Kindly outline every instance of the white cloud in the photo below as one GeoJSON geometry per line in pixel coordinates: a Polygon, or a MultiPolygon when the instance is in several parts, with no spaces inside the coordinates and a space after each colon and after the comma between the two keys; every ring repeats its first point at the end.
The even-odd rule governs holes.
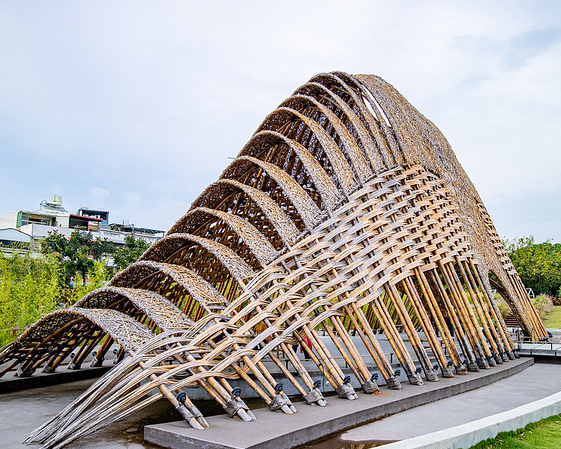
{"type": "MultiPolygon", "coordinates": [[[[558,150],[561,95],[560,2],[550,1],[533,2],[513,1],[356,1],[218,2],[158,1],[116,2],[5,2],[0,5],[0,151],[2,162],[0,185],[14,192],[1,208],[9,211],[31,207],[45,197],[62,191],[69,211],[90,200],[105,201],[113,220],[127,219],[143,226],[168,229],[207,185],[215,180],[252,134],[264,117],[296,88],[317,72],[335,70],[382,75],[445,133],[485,201],[525,210],[560,191],[558,150]],[[57,184],[57,192],[45,192],[43,186],[57,184]],[[25,179],[14,174],[26,173],[25,179]]],[[[534,233],[537,224],[525,218],[509,221],[505,208],[495,207],[501,233],[534,233]]],[[[543,221],[549,221],[547,204],[543,203],[543,221]]],[[[549,236],[561,241],[561,230],[549,236]]]]}
{"type": "Polygon", "coordinates": [[[111,193],[107,190],[103,188],[95,186],[90,188],[90,197],[94,199],[100,199],[107,198],[111,196],[111,193]]]}

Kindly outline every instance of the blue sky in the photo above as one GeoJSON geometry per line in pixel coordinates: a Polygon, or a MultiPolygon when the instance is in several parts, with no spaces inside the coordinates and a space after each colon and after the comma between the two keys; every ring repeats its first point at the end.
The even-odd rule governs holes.
{"type": "Polygon", "coordinates": [[[36,209],[41,201],[59,193],[71,213],[82,205],[110,209],[112,221],[128,220],[138,226],[168,229],[180,218],[200,192],[216,179],[270,111],[316,73],[333,70],[378,74],[396,87],[417,108],[443,131],[482,197],[501,236],[513,237],[533,234],[539,242],[549,238],[561,243],[561,1],[238,1],[10,1],[0,2],[0,215],[22,209],[36,209]]]}

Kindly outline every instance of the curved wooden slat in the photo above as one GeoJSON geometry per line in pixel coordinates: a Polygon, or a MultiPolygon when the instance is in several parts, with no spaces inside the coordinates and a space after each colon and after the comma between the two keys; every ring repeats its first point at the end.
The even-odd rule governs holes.
{"type": "Polygon", "coordinates": [[[217,307],[222,307],[228,304],[228,301],[210,284],[196,273],[182,266],[151,261],[140,261],[134,263],[118,274],[110,281],[110,285],[118,287],[134,286],[147,277],[157,273],[161,273],[168,277],[181,286],[199,303],[209,311],[217,307]]]}
{"type": "Polygon", "coordinates": [[[179,233],[168,235],[156,243],[143,254],[140,260],[163,261],[173,253],[177,251],[177,247],[183,247],[186,243],[191,243],[199,245],[214,255],[232,275],[236,280],[241,280],[252,276],[254,273],[250,266],[233,251],[229,248],[217,242],[189,234],[179,233]],[[169,244],[172,245],[170,250],[169,244]]]}

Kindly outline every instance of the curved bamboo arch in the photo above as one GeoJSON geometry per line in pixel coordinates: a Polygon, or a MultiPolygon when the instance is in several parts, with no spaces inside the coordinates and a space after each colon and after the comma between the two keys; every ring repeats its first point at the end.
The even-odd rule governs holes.
{"type": "MultiPolygon", "coordinates": [[[[217,210],[204,207],[198,207],[190,210],[188,214],[184,217],[184,222],[185,229],[180,230],[189,234],[189,219],[196,215],[200,214],[214,217],[224,222],[231,228],[250,249],[260,263],[264,266],[273,260],[278,254],[276,250],[262,234],[250,223],[237,215],[217,210]]],[[[181,228],[177,227],[178,231],[181,228]]]]}
{"type": "MultiPolygon", "coordinates": [[[[167,259],[171,254],[163,248],[159,248],[171,242],[184,246],[184,242],[199,245],[215,256],[232,275],[236,280],[240,281],[246,278],[251,277],[254,273],[250,266],[231,249],[217,242],[193,235],[184,233],[177,233],[168,235],[156,243],[143,254],[139,260],[143,260],[162,261],[167,259]]],[[[175,248],[171,251],[176,252],[178,248],[175,248]]]]}
{"type": "Polygon", "coordinates": [[[394,158],[391,148],[396,145],[392,135],[384,135],[384,131],[380,127],[379,120],[372,116],[364,101],[364,96],[360,96],[357,92],[361,92],[361,85],[353,77],[335,72],[335,73],[320,74],[312,78],[308,84],[312,84],[316,82],[321,83],[327,80],[338,85],[349,95],[360,112],[361,116],[364,121],[364,125],[372,136],[376,144],[375,150],[368,157],[378,173],[386,168],[394,166],[399,163],[394,158]],[[356,88],[349,85],[353,84],[356,88]]]}
{"type": "Polygon", "coordinates": [[[277,203],[259,189],[254,188],[232,179],[223,179],[216,182],[219,185],[225,185],[242,191],[250,197],[262,210],[272,224],[286,246],[290,246],[295,244],[300,233],[298,229],[290,218],[277,203]]]}
{"type": "MultiPolygon", "coordinates": [[[[308,229],[313,228],[318,222],[321,216],[321,211],[300,185],[291,177],[285,172],[272,164],[250,156],[240,156],[230,165],[229,170],[234,169],[238,164],[248,163],[257,166],[265,171],[280,187],[287,197],[295,207],[302,219],[308,229]]],[[[227,178],[227,172],[225,172],[224,177],[227,178]]]]}
{"type": "MultiPolygon", "coordinates": [[[[375,173],[381,172],[385,167],[384,163],[380,154],[377,149],[374,141],[374,137],[370,135],[365,125],[359,118],[353,109],[337,94],[319,82],[308,82],[296,91],[297,94],[303,94],[307,92],[316,90],[320,91],[323,95],[327,95],[330,99],[346,116],[357,134],[357,143],[360,142],[363,150],[375,173]]],[[[356,94],[352,93],[351,97],[356,104],[362,103],[356,94]]],[[[348,89],[349,88],[336,77],[331,77],[328,79],[335,80],[348,89]]],[[[359,110],[362,110],[359,105],[359,110]]]]}
{"type": "Polygon", "coordinates": [[[270,129],[274,130],[274,121],[278,115],[284,114],[288,117],[294,117],[303,123],[313,132],[321,146],[326,153],[335,172],[338,180],[346,196],[357,189],[359,187],[359,183],[349,163],[344,156],[343,153],[332,138],[323,127],[319,125],[316,121],[293,109],[288,107],[280,107],[267,117],[259,129],[259,131],[270,129]]]}
{"type": "MultiPolygon", "coordinates": [[[[339,137],[339,139],[351,163],[351,166],[360,183],[363,184],[371,178],[373,174],[369,164],[354,138],[338,117],[328,108],[314,98],[303,94],[300,94],[290,97],[281,104],[280,108],[287,108],[292,110],[300,104],[311,105],[325,116],[328,122],[332,125],[339,137]]],[[[322,138],[327,139],[325,135],[322,138]]]]}
{"type": "Polygon", "coordinates": [[[19,348],[28,342],[36,342],[33,347],[37,348],[46,346],[51,338],[60,338],[59,330],[68,328],[70,324],[80,321],[87,320],[99,328],[128,350],[134,350],[151,339],[154,335],[149,328],[125,314],[114,310],[104,309],[89,309],[74,307],[68,309],[56,311],[46,315],[39,320],[11,344],[11,348],[19,348]]]}
{"type": "Polygon", "coordinates": [[[242,151],[240,155],[252,156],[252,146],[256,144],[259,140],[271,138],[280,140],[291,148],[295,152],[313,181],[318,191],[327,210],[332,211],[344,200],[342,196],[321,165],[305,147],[296,141],[287,137],[280,133],[270,130],[264,130],[256,133],[242,151]]]}
{"type": "Polygon", "coordinates": [[[135,286],[149,276],[157,274],[162,274],[185,289],[208,313],[212,313],[217,308],[221,308],[227,305],[228,301],[210,284],[196,273],[184,267],[172,264],[161,263],[150,261],[140,261],[134,263],[118,274],[111,280],[110,285],[118,287],[129,285],[135,286]]]}
{"type": "Polygon", "coordinates": [[[125,298],[137,308],[139,312],[143,313],[159,327],[166,330],[177,329],[187,329],[193,325],[193,321],[182,313],[171,301],[159,294],[151,291],[137,288],[130,288],[111,286],[107,286],[96,290],[87,295],[76,303],[72,308],[89,309],[115,309],[114,303],[118,305],[121,298],[125,298]]]}

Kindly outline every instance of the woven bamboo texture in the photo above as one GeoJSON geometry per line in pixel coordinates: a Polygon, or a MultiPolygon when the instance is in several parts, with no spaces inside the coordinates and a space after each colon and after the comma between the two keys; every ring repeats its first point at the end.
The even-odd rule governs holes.
{"type": "Polygon", "coordinates": [[[101,364],[112,343],[119,343],[118,364],[80,397],[30,436],[28,442],[42,442],[47,448],[63,446],[165,396],[192,426],[201,429],[209,425],[185,393],[193,386],[201,387],[231,415],[248,421],[255,418],[231,382],[242,378],[272,410],[293,413],[297,411],[271,373],[274,366],[309,404],[328,404],[295,348],[299,344],[341,398],[355,400],[358,394],[350,384],[353,376],[366,394],[380,392],[372,366],[390,389],[401,389],[400,381],[379,342],[379,335],[385,335],[408,381],[415,385],[494,366],[515,357],[514,345],[492,296],[491,284],[506,299],[527,333],[534,339],[546,338],[546,333],[476,191],[441,132],[380,77],[333,72],[313,77],[270,114],[216,183],[211,184],[162,240],[153,245],[138,261],[115,276],[106,287],[94,291],[69,308],[45,316],[0,353],[0,364],[26,377],[38,369],[52,373],[72,353],[70,366],[77,370],[93,350],[95,364],[101,364]],[[346,377],[335,358],[343,358],[353,375],[346,377]],[[357,340],[368,350],[368,361],[356,347],[357,340]],[[325,338],[331,339],[335,353],[326,346],[325,338]]]}

